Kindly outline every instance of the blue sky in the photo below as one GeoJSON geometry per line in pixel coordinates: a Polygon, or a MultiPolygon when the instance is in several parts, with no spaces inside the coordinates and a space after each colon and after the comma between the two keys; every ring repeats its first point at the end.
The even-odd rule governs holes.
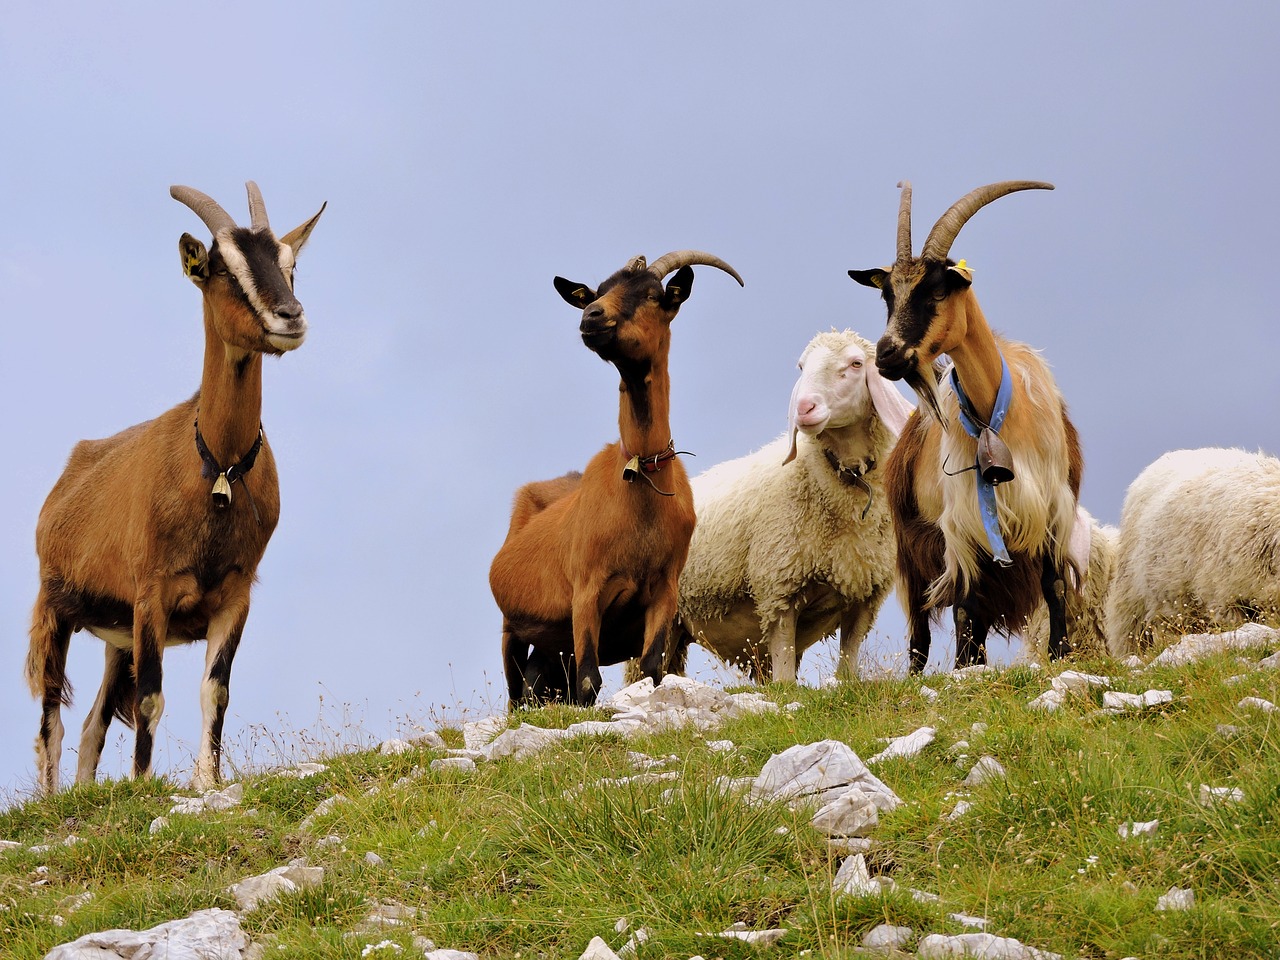
{"type": "MultiPolygon", "coordinates": [[[[244,180],[258,181],[274,224],[285,230],[330,203],[299,263],[297,290],[312,326],[306,344],[264,371],[264,421],[279,463],[284,514],[266,556],[233,677],[227,735],[233,760],[267,762],[280,750],[395,734],[403,725],[503,710],[497,615],[486,581],[517,485],[579,467],[617,432],[616,376],[577,339],[578,316],[551,288],[555,274],[595,284],[632,257],[692,246],[722,256],[744,276],[745,289],[704,268],[672,334],[673,432],[692,472],[757,448],[782,432],[797,356],[815,331],[848,325],[874,340],[884,326],[883,305],[845,272],[892,261],[899,179],[913,180],[917,234],[971,187],[1004,178],[1051,180],[1055,192],[1011,195],[976,215],[952,248],[974,268],[976,294],[996,329],[1041,348],[1052,364],[1086,446],[1085,506],[1115,523],[1127,484],[1164,450],[1216,444],[1280,452],[1280,337],[1275,306],[1280,7],[1257,3],[1057,4],[647,4],[221,4],[188,21],[169,4],[51,5],[11,4],[0,32],[0,113],[7,143],[0,187],[0,398],[5,459],[0,506],[0,790],[9,797],[30,787],[38,710],[20,677],[37,577],[33,541],[37,513],[76,439],[109,435],[186,399],[198,385],[202,345],[199,294],[180,274],[176,238],[203,226],[167,193],[172,182],[193,185],[245,219],[244,180]]],[[[197,737],[201,648],[169,650],[156,769],[187,776],[197,737]]],[[[100,679],[102,643],[78,633],[69,666],[78,701],[65,715],[64,776],[72,770],[80,723],[100,679]]],[[[906,649],[901,618],[891,601],[873,632],[870,654],[892,660],[906,649]]],[[[113,726],[102,770],[126,769],[133,738],[113,726]]],[[[934,664],[952,655],[939,637],[934,664]]]]}

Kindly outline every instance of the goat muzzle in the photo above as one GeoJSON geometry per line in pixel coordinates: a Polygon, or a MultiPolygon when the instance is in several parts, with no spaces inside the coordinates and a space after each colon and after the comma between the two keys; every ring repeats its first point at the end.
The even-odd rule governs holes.
{"type": "Polygon", "coordinates": [[[1015,478],[1011,453],[1008,447],[995,431],[985,427],[980,433],[977,445],[977,463],[980,474],[985,481],[993,486],[1008,482],[1015,478]]]}

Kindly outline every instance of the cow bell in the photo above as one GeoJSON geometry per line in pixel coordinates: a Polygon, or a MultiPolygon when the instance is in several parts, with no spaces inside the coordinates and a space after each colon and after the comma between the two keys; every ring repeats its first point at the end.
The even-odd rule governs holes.
{"type": "Polygon", "coordinates": [[[212,491],[212,495],[215,505],[220,508],[224,508],[230,505],[231,499],[231,487],[225,472],[219,475],[214,484],[212,491]]]}
{"type": "Polygon", "coordinates": [[[1013,462],[1010,450],[997,433],[989,428],[983,428],[979,436],[977,447],[977,463],[980,474],[985,481],[994,486],[1014,480],[1013,462]]]}

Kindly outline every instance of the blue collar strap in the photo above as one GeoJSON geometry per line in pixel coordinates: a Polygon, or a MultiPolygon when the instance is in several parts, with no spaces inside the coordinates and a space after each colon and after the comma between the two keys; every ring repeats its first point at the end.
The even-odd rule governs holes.
{"type": "MultiPolygon", "coordinates": [[[[997,434],[1006,418],[1012,399],[1012,381],[1007,363],[1001,354],[1002,375],[990,421],[986,423],[977,415],[962,388],[954,366],[951,372],[951,384],[959,401],[959,419],[967,434],[978,440],[985,429],[997,434]]],[[[995,491],[995,485],[985,478],[976,460],[972,469],[975,475],[979,502],[984,527],[993,558],[998,565],[1007,567],[1013,565],[1000,532],[995,491]]]]}

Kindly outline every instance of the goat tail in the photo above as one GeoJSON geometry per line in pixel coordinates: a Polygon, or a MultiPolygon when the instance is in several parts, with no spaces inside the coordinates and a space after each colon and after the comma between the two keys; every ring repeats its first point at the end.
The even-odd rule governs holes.
{"type": "Polygon", "coordinates": [[[65,672],[67,652],[71,631],[70,625],[62,619],[47,601],[42,587],[33,612],[29,646],[25,669],[25,676],[33,698],[48,700],[54,697],[65,707],[72,704],[72,689],[65,672]]]}

